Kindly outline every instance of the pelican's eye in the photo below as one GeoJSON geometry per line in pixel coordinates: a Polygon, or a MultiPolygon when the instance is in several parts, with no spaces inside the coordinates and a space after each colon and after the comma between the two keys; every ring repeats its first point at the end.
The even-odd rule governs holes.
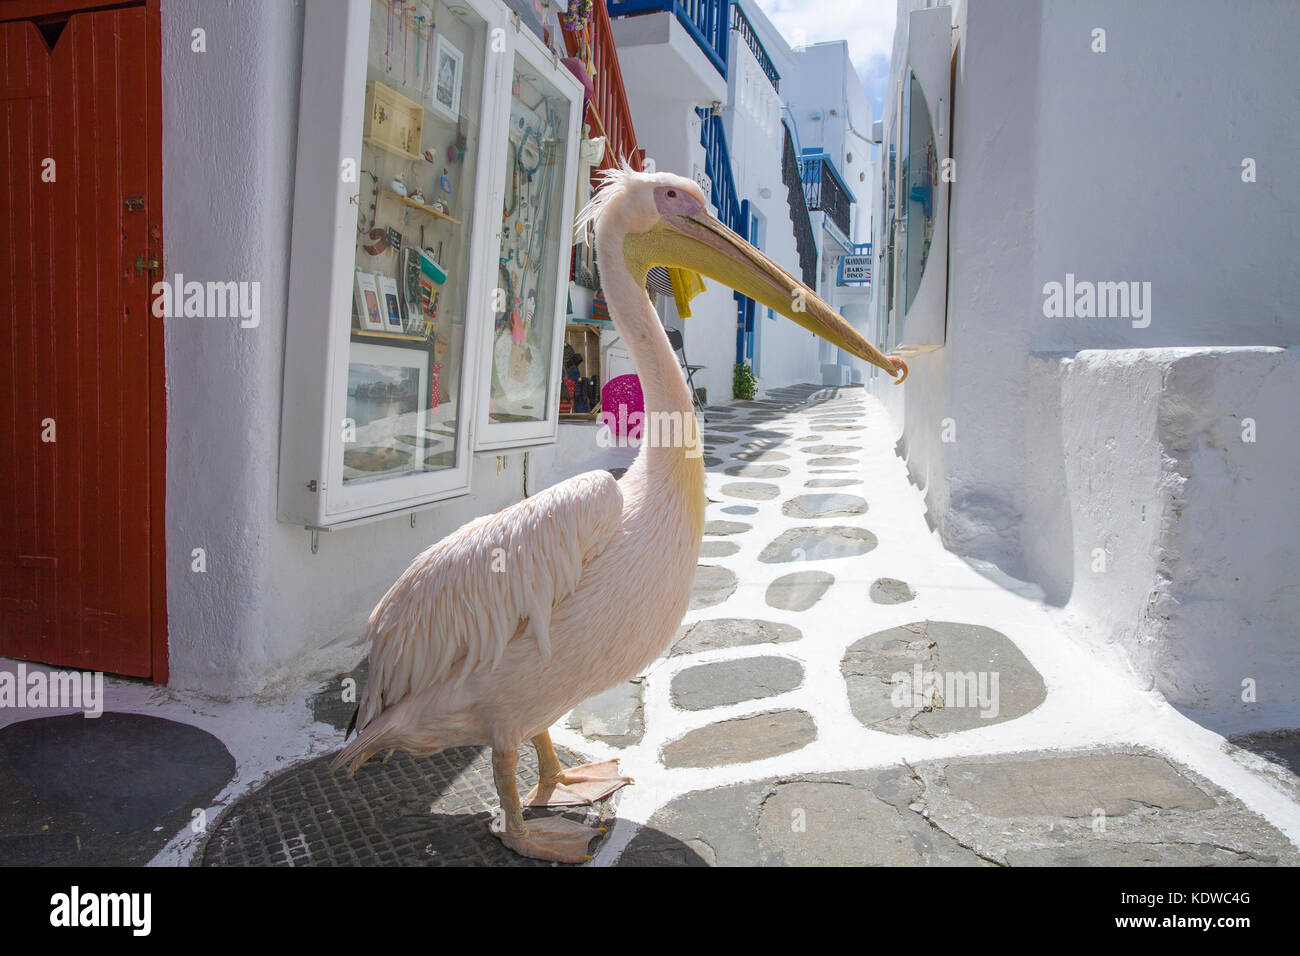
{"type": "Polygon", "coordinates": [[[703,207],[699,200],[688,192],[674,187],[660,187],[654,190],[654,197],[657,210],[663,216],[697,216],[703,214],[703,207]]]}

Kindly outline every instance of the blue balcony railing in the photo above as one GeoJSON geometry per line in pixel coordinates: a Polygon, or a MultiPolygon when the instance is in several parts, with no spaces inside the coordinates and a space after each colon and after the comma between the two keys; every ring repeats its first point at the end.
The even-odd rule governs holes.
{"type": "Polygon", "coordinates": [[[718,217],[723,223],[737,232],[743,237],[748,238],[748,227],[743,221],[741,205],[736,189],[722,117],[713,115],[708,108],[696,108],[701,120],[701,142],[705,150],[705,170],[712,181],[711,200],[718,210],[718,217]]]}
{"type": "Polygon", "coordinates": [[[727,77],[728,34],[730,22],[729,11],[731,0],[609,0],[606,7],[611,18],[633,16],[658,12],[672,12],[721,75],[727,77]]]}
{"type": "Polygon", "coordinates": [[[823,210],[839,229],[845,238],[851,240],[851,214],[850,207],[856,200],[837,170],[831,157],[827,153],[808,151],[800,159],[801,171],[808,208],[812,210],[823,210]]]}
{"type": "MultiPolygon", "coordinates": [[[[749,203],[738,198],[722,117],[713,115],[710,109],[696,108],[701,120],[701,142],[705,151],[705,171],[711,180],[711,202],[717,207],[719,220],[747,240],[753,239],[750,221],[749,203]]],[[[740,364],[752,358],[753,343],[754,302],[738,292],[733,292],[737,305],[736,363],[740,364]]]]}

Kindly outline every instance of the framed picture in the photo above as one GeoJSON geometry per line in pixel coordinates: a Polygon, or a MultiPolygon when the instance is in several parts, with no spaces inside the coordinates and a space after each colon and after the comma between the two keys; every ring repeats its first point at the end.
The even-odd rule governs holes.
{"type": "Polygon", "coordinates": [[[378,282],[381,304],[381,313],[384,319],[384,330],[396,334],[401,334],[404,330],[404,323],[396,280],[392,276],[378,275],[378,282]]]}
{"type": "Polygon", "coordinates": [[[343,447],[343,480],[345,484],[424,471],[427,439],[425,429],[428,392],[429,353],[424,350],[355,343],[350,346],[346,400],[346,417],[352,426],[343,447]]]}
{"type": "Polygon", "coordinates": [[[378,289],[374,274],[358,269],[356,273],[356,296],[357,310],[361,329],[368,331],[384,331],[385,327],[382,315],[378,289]]]}
{"type": "Polygon", "coordinates": [[[464,55],[440,32],[437,39],[432,92],[432,106],[448,120],[456,123],[459,119],[459,109],[463,75],[464,55]]]}

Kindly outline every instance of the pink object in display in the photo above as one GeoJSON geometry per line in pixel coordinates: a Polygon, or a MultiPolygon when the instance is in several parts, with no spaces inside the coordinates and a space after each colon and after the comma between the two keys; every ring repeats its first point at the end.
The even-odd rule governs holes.
{"type": "Polygon", "coordinates": [[[638,375],[633,374],[625,374],[607,381],[601,389],[601,420],[609,424],[612,433],[622,445],[626,440],[632,414],[637,413],[637,418],[631,422],[631,427],[638,427],[644,418],[644,399],[638,375]]]}

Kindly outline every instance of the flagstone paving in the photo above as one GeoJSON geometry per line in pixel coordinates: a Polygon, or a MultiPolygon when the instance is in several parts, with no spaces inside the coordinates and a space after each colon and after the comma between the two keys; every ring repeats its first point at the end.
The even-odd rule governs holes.
{"type": "Polygon", "coordinates": [[[740,547],[736,542],[724,540],[707,540],[701,543],[700,558],[717,557],[727,557],[739,553],[740,547]]]}
{"type": "MultiPolygon", "coordinates": [[[[707,409],[707,525],[690,607],[674,645],[639,678],[582,703],[551,730],[569,761],[617,758],[636,781],[596,807],[569,813],[613,828],[593,845],[594,865],[1296,865],[1300,820],[1297,735],[1256,736],[1236,747],[1193,723],[1065,639],[1044,607],[994,583],[942,547],[926,526],[922,506],[894,449],[896,436],[882,406],[860,390],[805,387],[769,391],[766,400],[707,409]]],[[[485,753],[467,748],[417,761],[402,756],[366,765],[353,781],[323,772],[322,759],[294,767],[226,812],[203,862],[530,863],[504,851],[484,825],[497,806],[485,753]]],[[[535,757],[521,747],[521,787],[529,785],[535,757]]],[[[325,718],[341,729],[345,714],[325,718]]]]}
{"type": "Polygon", "coordinates": [[[813,606],[826,592],[834,582],[834,576],[827,571],[802,571],[785,575],[773,581],[768,587],[765,594],[765,601],[769,606],[790,611],[803,611],[813,606]]]}
{"type": "Polygon", "coordinates": [[[661,761],[665,767],[706,767],[755,761],[797,750],[807,745],[817,736],[815,723],[809,714],[801,710],[781,710],[716,722],[691,731],[663,747],[661,761]]]}
{"type": "Polygon", "coordinates": [[[782,504],[782,514],[788,517],[803,518],[840,517],[866,513],[868,503],[860,497],[846,494],[806,494],[788,500],[782,504]]]}
{"type": "Polygon", "coordinates": [[[885,604],[889,605],[904,603],[915,599],[916,595],[905,582],[892,578],[880,578],[872,583],[869,594],[872,601],[878,604],[885,604]]]}
{"type": "Polygon", "coordinates": [[[802,667],[797,661],[782,657],[758,656],[745,659],[702,664],[679,671],[671,683],[671,698],[675,707],[688,711],[698,711],[773,696],[793,690],[801,684],[804,676],[802,667]]]}
{"type": "Polygon", "coordinates": [[[921,620],[864,637],[849,647],[840,665],[853,715],[869,729],[929,736],[986,726],[1027,714],[1044,701],[1046,693],[1042,678],[1013,643],[997,631],[976,625],[921,620]]]}
{"type": "MultiPolygon", "coordinates": [[[[644,684],[645,738],[626,754],[625,767],[639,782],[616,795],[619,825],[599,847],[597,865],[1227,865],[1300,863],[1289,838],[1218,783],[1140,737],[1143,722],[1135,720],[1132,745],[1117,746],[1101,712],[1080,718],[1094,733],[1032,731],[1081,703],[1062,683],[1059,665],[1047,680],[1025,649],[1040,619],[1015,629],[964,608],[962,588],[997,589],[968,568],[959,586],[898,550],[901,524],[886,504],[913,493],[898,463],[882,409],[856,389],[808,394],[797,389],[774,397],[786,406],[737,402],[726,428],[707,424],[703,432],[724,464],[708,470],[709,533],[726,531],[734,503],[745,503],[750,526],[730,536],[738,548],[720,559],[705,541],[701,571],[710,583],[726,568],[736,575],[724,600],[693,608],[669,656],[649,670],[644,684]],[[882,461],[892,461],[892,487],[882,480],[882,461]],[[1052,713],[1053,685],[1062,699],[1052,713]]],[[[955,561],[935,543],[934,560],[955,561]]]]}
{"type": "Polygon", "coordinates": [[[670,656],[700,653],[706,651],[768,643],[783,643],[801,640],[803,635],[797,628],[789,624],[752,619],[717,618],[702,620],[680,629],[678,638],[669,652],[670,656]]]}

